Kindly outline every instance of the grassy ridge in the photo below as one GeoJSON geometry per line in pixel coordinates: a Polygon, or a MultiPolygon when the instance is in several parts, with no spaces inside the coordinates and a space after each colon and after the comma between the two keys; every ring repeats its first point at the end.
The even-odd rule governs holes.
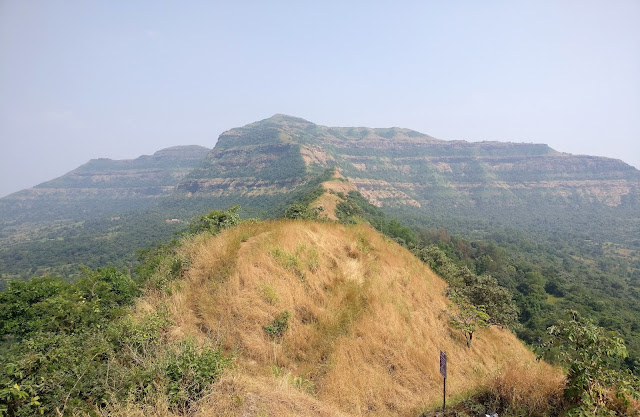
{"type": "MultiPolygon", "coordinates": [[[[450,390],[461,395],[481,386],[507,364],[523,369],[537,366],[533,355],[508,332],[497,328],[484,330],[470,350],[457,334],[448,330],[448,320],[440,314],[448,302],[442,294],[446,285],[408,251],[364,225],[348,227],[334,224],[299,221],[280,221],[265,223],[249,223],[226,231],[215,238],[202,234],[180,249],[181,257],[190,260],[185,278],[170,295],[147,300],[152,306],[167,304],[175,323],[173,333],[190,335],[201,341],[220,336],[224,351],[237,351],[237,372],[227,383],[246,393],[243,381],[251,380],[261,387],[256,391],[274,394],[259,397],[260,405],[269,410],[291,407],[291,401],[276,405],[271,398],[282,398],[282,383],[297,394],[306,393],[308,402],[321,403],[337,412],[358,413],[367,408],[377,415],[411,415],[438,401],[440,379],[435,359],[440,348],[446,350],[455,366],[451,369],[450,390]],[[268,329],[275,328],[279,317],[287,317],[287,326],[276,339],[268,329]]],[[[210,398],[204,409],[241,414],[247,405],[241,401],[230,406],[226,396],[210,398]]],[[[298,415],[312,415],[312,410],[296,410],[298,415]]]]}

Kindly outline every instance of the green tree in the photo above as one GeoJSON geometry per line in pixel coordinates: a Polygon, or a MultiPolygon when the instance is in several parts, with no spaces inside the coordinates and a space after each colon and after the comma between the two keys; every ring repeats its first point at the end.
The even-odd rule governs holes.
{"type": "Polygon", "coordinates": [[[101,326],[123,313],[123,307],[130,304],[140,291],[129,275],[112,267],[91,270],[85,269],[81,278],[73,284],[66,283],[59,278],[36,278],[26,282],[14,281],[9,284],[9,288],[0,294],[0,336],[9,336],[23,338],[40,331],[46,331],[70,333],[87,326],[101,326]]]}
{"type": "Polygon", "coordinates": [[[597,326],[590,320],[580,317],[577,312],[571,310],[569,320],[559,321],[557,325],[549,327],[548,331],[550,338],[546,345],[547,351],[553,353],[568,369],[565,395],[572,405],[568,415],[584,417],[617,415],[616,408],[620,407],[619,403],[628,404],[628,395],[638,399],[640,386],[638,380],[627,370],[618,370],[620,361],[627,357],[627,351],[623,339],[616,334],[597,326]],[[619,401],[614,401],[609,394],[613,392],[619,401]]]}
{"type": "Polygon", "coordinates": [[[500,286],[495,278],[488,275],[478,276],[474,274],[469,274],[464,277],[464,285],[459,289],[475,306],[484,306],[484,310],[489,316],[487,321],[492,324],[512,327],[518,325],[518,310],[510,292],[505,288],[500,286]]]}
{"type": "Polygon", "coordinates": [[[487,322],[492,324],[513,327],[518,325],[518,309],[509,290],[499,285],[498,281],[490,275],[477,276],[466,266],[460,267],[453,263],[444,251],[435,245],[431,245],[425,248],[414,249],[414,253],[422,260],[429,264],[431,268],[445,280],[453,290],[466,298],[469,302],[478,307],[482,306],[482,310],[489,315],[487,322]]]}
{"type": "Polygon", "coordinates": [[[541,313],[542,307],[545,303],[547,296],[545,289],[545,279],[540,273],[536,271],[528,272],[520,279],[520,282],[517,287],[519,294],[521,308],[521,312],[523,323],[534,317],[538,317],[541,313]]]}
{"type": "Polygon", "coordinates": [[[463,295],[459,291],[451,290],[448,295],[453,304],[448,305],[449,319],[453,327],[461,332],[465,338],[467,346],[470,349],[473,336],[478,329],[489,327],[489,316],[484,310],[484,306],[477,306],[473,304],[463,295]]]}

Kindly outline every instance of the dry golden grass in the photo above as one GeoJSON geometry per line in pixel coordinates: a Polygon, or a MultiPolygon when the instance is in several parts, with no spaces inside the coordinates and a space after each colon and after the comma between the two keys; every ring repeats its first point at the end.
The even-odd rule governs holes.
{"type": "MultiPolygon", "coordinates": [[[[629,413],[629,417],[636,417],[640,416],[640,399],[635,399],[631,398],[629,399],[630,403],[629,405],[626,409],[626,412],[629,413]]],[[[620,408],[624,409],[624,406],[620,408]]]]}
{"type": "Polygon", "coordinates": [[[170,335],[177,339],[187,336],[221,343],[225,351],[236,354],[236,367],[216,387],[200,408],[200,415],[413,415],[440,402],[442,381],[439,371],[439,350],[446,351],[448,358],[448,391],[451,396],[461,396],[495,380],[501,390],[513,389],[514,402],[526,398],[536,401],[534,387],[540,387],[541,393],[554,389],[544,385],[542,375],[553,375],[554,383],[561,380],[553,368],[540,362],[509,332],[495,327],[480,331],[469,350],[462,336],[452,330],[443,311],[448,303],[443,294],[446,284],[408,251],[365,225],[346,227],[338,224],[297,221],[277,221],[240,225],[215,237],[199,236],[182,246],[182,256],[191,260],[190,268],[168,296],[155,295],[142,302],[144,309],[167,303],[175,324],[170,335]],[[272,340],[263,329],[285,310],[290,312],[289,328],[280,340],[272,340]]]}
{"type": "Polygon", "coordinates": [[[491,382],[490,391],[495,397],[500,399],[513,409],[526,409],[533,415],[546,415],[563,401],[563,391],[565,380],[563,374],[551,366],[544,363],[534,366],[530,364],[514,363],[507,363],[496,375],[491,382]]]}
{"type": "Polygon", "coordinates": [[[112,417],[177,417],[179,416],[169,410],[169,399],[161,395],[154,399],[156,400],[151,404],[141,404],[133,400],[122,403],[112,403],[99,410],[100,415],[112,417]]]}
{"type": "Polygon", "coordinates": [[[209,396],[202,401],[202,405],[196,416],[289,416],[293,417],[298,416],[340,417],[346,415],[333,407],[313,397],[302,392],[294,387],[286,380],[282,379],[278,380],[268,377],[252,377],[237,374],[227,376],[217,383],[209,396]]]}

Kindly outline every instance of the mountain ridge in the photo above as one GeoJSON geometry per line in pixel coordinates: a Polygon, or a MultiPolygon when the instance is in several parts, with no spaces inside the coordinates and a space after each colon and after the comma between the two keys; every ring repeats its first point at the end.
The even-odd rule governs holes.
{"type": "Polygon", "coordinates": [[[260,217],[277,217],[294,200],[322,182],[318,180],[327,169],[337,168],[358,191],[373,204],[418,226],[450,228],[456,234],[481,223],[494,227],[515,226],[529,232],[573,232],[595,216],[603,218],[622,238],[611,233],[596,233],[597,240],[625,244],[625,250],[633,249],[634,235],[640,234],[640,223],[637,219],[640,205],[640,171],[619,160],[592,156],[578,156],[557,152],[547,145],[526,143],[446,141],[405,128],[325,127],[295,116],[277,114],[272,117],[228,130],[221,134],[213,150],[195,145],[168,148],[130,160],[94,159],[60,177],[0,199],[0,237],[6,243],[26,228],[54,221],[76,222],[91,218],[118,216],[122,212],[153,210],[170,218],[188,219],[210,208],[222,208],[237,204],[260,217]]]}
{"type": "Polygon", "coordinates": [[[0,199],[0,224],[11,224],[17,222],[37,222],[45,220],[63,220],[113,214],[117,212],[151,207],[157,198],[169,195],[180,180],[190,172],[203,158],[209,152],[208,148],[195,145],[171,147],[159,150],[152,155],[143,155],[134,159],[115,160],[106,158],[93,159],[62,176],[9,195],[0,199]]]}

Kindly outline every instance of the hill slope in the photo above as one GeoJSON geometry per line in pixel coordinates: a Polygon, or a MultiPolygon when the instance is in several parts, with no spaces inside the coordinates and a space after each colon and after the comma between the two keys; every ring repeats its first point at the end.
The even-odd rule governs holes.
{"type": "MultiPolygon", "coordinates": [[[[640,307],[640,172],[622,162],[606,158],[566,155],[544,145],[488,142],[443,141],[409,129],[331,128],[289,116],[277,115],[222,134],[214,149],[197,165],[197,156],[187,157],[196,169],[178,169],[180,175],[154,176],[149,164],[156,156],[123,163],[109,162],[112,187],[100,188],[107,171],[99,171],[99,161],[72,175],[55,180],[39,191],[35,188],[0,200],[0,228],[0,289],[6,279],[46,273],[62,273],[71,279],[80,262],[95,267],[111,263],[131,267],[136,260],[132,250],[165,240],[184,223],[165,223],[166,217],[187,220],[206,210],[240,204],[250,217],[279,217],[288,205],[315,190],[337,166],[351,184],[336,183],[334,192],[346,194],[353,186],[375,204],[413,228],[444,228],[474,242],[434,241],[478,274],[490,273],[513,292],[519,302],[525,329],[519,335],[534,344],[563,308],[577,309],[624,336],[633,352],[627,366],[640,372],[640,337],[636,317],[640,307]],[[67,218],[64,222],[18,224],[26,218],[67,218]],[[137,178],[137,184],[161,184],[170,177],[173,185],[129,188],[131,178],[137,178]],[[31,193],[53,193],[55,197],[27,198],[31,193]],[[123,210],[139,209],[134,214],[112,214],[116,208],[123,210]],[[119,167],[139,166],[139,171],[119,167]],[[101,216],[87,221],[87,216],[101,216]],[[153,212],[143,208],[154,206],[153,212]]],[[[323,196],[317,204],[330,208],[341,202],[335,194],[323,196]]],[[[422,237],[436,236],[428,231],[422,237]]],[[[196,149],[199,156],[207,150],[196,149]]]]}
{"type": "MultiPolygon", "coordinates": [[[[576,308],[597,320],[600,325],[622,332],[637,357],[639,339],[634,317],[640,306],[640,171],[618,160],[600,157],[571,155],[558,152],[543,144],[449,141],[439,140],[421,133],[401,128],[376,129],[357,127],[336,128],[317,125],[302,119],[284,115],[276,116],[223,133],[214,149],[199,168],[181,182],[171,203],[183,206],[222,208],[231,204],[239,204],[260,214],[271,213],[289,199],[327,167],[337,167],[350,183],[368,200],[412,228],[434,229],[445,228],[453,235],[462,235],[467,239],[488,241],[478,245],[498,244],[509,252],[488,254],[486,260],[497,267],[491,273],[513,292],[522,294],[521,309],[529,300],[532,318],[523,337],[533,344],[545,329],[555,321],[555,313],[565,308],[576,308]],[[524,278],[533,271],[537,272],[535,290],[524,278]],[[502,259],[502,267],[498,268],[498,254],[502,259]]],[[[467,257],[476,250],[470,243],[460,256],[467,257]]],[[[637,358],[628,362],[640,372],[637,358]]]]}
{"type": "Polygon", "coordinates": [[[146,297],[138,306],[139,312],[150,311],[167,306],[174,321],[171,333],[176,341],[190,336],[202,342],[221,342],[225,350],[236,354],[236,368],[218,383],[212,395],[200,405],[202,415],[259,415],[261,410],[273,415],[415,415],[426,408],[436,406],[441,396],[441,380],[438,367],[439,350],[445,351],[449,359],[448,389],[452,397],[476,390],[508,367],[518,369],[526,383],[541,391],[557,389],[562,377],[546,364],[536,362],[534,356],[509,332],[495,327],[481,331],[468,350],[462,336],[449,326],[444,310],[448,304],[443,294],[446,284],[408,251],[364,225],[346,227],[338,224],[297,221],[278,221],[263,223],[246,223],[215,236],[202,234],[182,246],[180,255],[188,269],[170,292],[146,297]],[[279,333],[265,331],[285,312],[289,312],[288,329],[279,333]]]}

